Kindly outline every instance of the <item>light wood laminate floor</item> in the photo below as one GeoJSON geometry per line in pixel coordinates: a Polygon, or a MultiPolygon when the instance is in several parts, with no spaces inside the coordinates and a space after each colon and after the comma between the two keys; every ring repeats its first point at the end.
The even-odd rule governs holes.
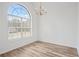
{"type": "Polygon", "coordinates": [[[77,49],[75,48],[68,47],[54,44],[52,44],[45,42],[37,41],[28,45],[26,45],[22,47],[11,51],[4,54],[0,55],[2,57],[77,57],[78,56],[77,49]]]}

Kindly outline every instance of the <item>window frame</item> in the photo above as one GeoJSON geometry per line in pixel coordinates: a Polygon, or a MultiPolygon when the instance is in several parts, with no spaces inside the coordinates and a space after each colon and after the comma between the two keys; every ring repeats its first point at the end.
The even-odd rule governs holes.
{"type": "MultiPolygon", "coordinates": [[[[26,9],[27,12],[28,12],[30,19],[31,22],[30,22],[30,25],[31,27],[24,27],[22,26],[23,25],[21,21],[21,26],[20,27],[10,27],[8,26],[8,28],[17,28],[18,29],[18,28],[21,28],[21,34],[20,35],[22,36],[20,38],[24,38],[24,36],[23,36],[23,30],[22,29],[24,29],[24,28],[26,29],[26,28],[30,28],[30,37],[32,37],[32,17],[30,11],[24,6],[20,4],[17,4],[17,5],[21,6],[26,9]]],[[[22,21],[22,19],[27,19],[23,17],[20,17],[20,16],[15,16],[15,15],[8,14],[8,16],[15,16],[15,17],[19,17],[21,20],[22,21]]],[[[9,30],[8,30],[8,39],[11,39],[11,38],[9,38],[9,30]]],[[[16,39],[16,38],[12,38],[12,39],[16,39]]],[[[9,22],[9,21],[8,21],[9,22]]],[[[8,24],[9,25],[9,24],[8,24]]],[[[27,38],[27,37],[26,38],[27,38]]]]}

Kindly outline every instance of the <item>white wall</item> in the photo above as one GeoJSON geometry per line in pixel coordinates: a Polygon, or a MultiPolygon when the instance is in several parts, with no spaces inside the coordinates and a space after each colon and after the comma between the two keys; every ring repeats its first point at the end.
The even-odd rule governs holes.
{"type": "Polygon", "coordinates": [[[65,2],[61,3],[57,3],[53,2],[55,3],[51,2],[53,3],[43,3],[43,5],[47,10],[47,14],[44,15],[40,17],[39,24],[39,40],[48,42],[57,44],[71,47],[76,47],[77,33],[77,3],[72,3],[74,2],[70,3],[72,2],[68,3],[69,2],[63,3],[65,2]]]}
{"type": "Polygon", "coordinates": [[[10,4],[14,4],[12,3],[0,3],[0,54],[8,51],[22,46],[30,43],[36,41],[37,37],[37,20],[35,19],[37,19],[35,14],[33,10],[33,5],[32,7],[31,3],[18,3],[24,5],[26,7],[28,7],[28,9],[30,12],[32,16],[32,22],[33,28],[32,35],[33,33],[32,37],[28,38],[17,39],[9,40],[8,39],[8,28],[7,19],[8,21],[7,15],[8,7],[12,5],[10,4]]]}
{"type": "Polygon", "coordinates": [[[77,24],[78,22],[78,25],[77,32],[78,30],[77,35],[78,33],[77,38],[77,43],[78,55],[79,53],[79,2],[77,8],[78,6],[78,15],[77,13],[78,17],[77,16],[78,20],[77,24]]]}

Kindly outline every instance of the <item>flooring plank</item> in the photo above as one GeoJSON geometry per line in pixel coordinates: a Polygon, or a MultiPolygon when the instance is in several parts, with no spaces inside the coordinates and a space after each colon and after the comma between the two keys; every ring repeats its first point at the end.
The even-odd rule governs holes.
{"type": "Polygon", "coordinates": [[[0,56],[3,57],[78,57],[77,49],[75,48],[63,46],[55,44],[48,43],[46,42],[37,41],[28,45],[26,45],[22,47],[11,51],[3,54],[1,55],[0,56]]]}

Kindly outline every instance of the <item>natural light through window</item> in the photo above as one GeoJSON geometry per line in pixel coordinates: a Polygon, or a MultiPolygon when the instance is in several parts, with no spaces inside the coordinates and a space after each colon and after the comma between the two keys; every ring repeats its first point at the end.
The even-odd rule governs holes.
{"type": "Polygon", "coordinates": [[[25,37],[31,37],[32,33],[32,24],[31,17],[28,10],[23,6],[18,4],[14,4],[10,6],[8,10],[8,39],[13,39],[25,37]]]}

